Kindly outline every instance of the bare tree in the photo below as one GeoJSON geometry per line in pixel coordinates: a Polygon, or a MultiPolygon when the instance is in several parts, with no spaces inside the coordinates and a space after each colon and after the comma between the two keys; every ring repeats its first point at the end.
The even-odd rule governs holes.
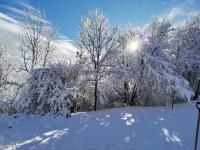
{"type": "MultiPolygon", "coordinates": [[[[7,79],[8,74],[7,76],[7,70],[5,70],[5,65],[4,54],[3,56],[4,52],[4,49],[0,43],[0,97],[2,94],[3,89],[4,91],[4,86],[7,79]]],[[[0,114],[3,114],[4,113],[3,108],[0,107],[0,114]]],[[[0,98],[0,102],[1,104],[1,100],[0,98]]]]}
{"type": "Polygon", "coordinates": [[[8,77],[9,66],[7,65],[9,65],[5,58],[6,48],[6,47],[1,44],[0,45],[0,88],[2,87],[7,83],[8,77]]]}
{"type": "Polygon", "coordinates": [[[102,79],[103,78],[108,75],[108,71],[105,69],[108,69],[110,65],[108,64],[109,60],[115,49],[117,45],[117,41],[115,37],[117,30],[115,29],[111,29],[109,25],[108,20],[105,16],[103,16],[102,12],[98,10],[94,10],[94,11],[89,12],[87,16],[82,20],[80,25],[79,40],[79,45],[88,58],[89,77],[91,77],[90,82],[91,80],[94,85],[94,95],[95,99],[94,104],[94,108],[95,112],[97,110],[98,92],[99,92],[98,87],[99,83],[102,79]]]}
{"type": "Polygon", "coordinates": [[[11,75],[12,68],[11,64],[8,60],[8,50],[6,46],[4,44],[0,43],[0,105],[0,113],[5,114],[11,114],[15,113],[14,105],[15,99],[15,94],[19,91],[14,89],[17,89],[14,87],[20,87],[18,83],[10,80],[11,76],[10,73],[11,75]]]}
{"type": "Polygon", "coordinates": [[[55,30],[49,22],[45,21],[45,18],[43,14],[40,10],[34,11],[36,10],[32,10],[27,12],[25,17],[20,25],[21,32],[20,37],[21,45],[20,43],[21,56],[23,63],[22,67],[20,69],[29,73],[35,68],[38,67],[45,67],[50,56],[52,51],[54,50],[55,46],[52,41],[55,34],[55,30]]]}

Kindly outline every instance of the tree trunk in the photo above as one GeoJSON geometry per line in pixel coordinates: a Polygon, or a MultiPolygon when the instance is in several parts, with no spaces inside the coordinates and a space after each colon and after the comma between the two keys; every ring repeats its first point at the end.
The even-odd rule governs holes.
{"type": "Polygon", "coordinates": [[[124,95],[125,103],[127,104],[129,100],[129,91],[128,82],[126,80],[124,83],[124,95]]]}
{"type": "Polygon", "coordinates": [[[98,99],[97,94],[98,84],[96,80],[95,82],[95,89],[94,94],[95,98],[94,111],[98,110],[97,109],[97,97],[98,99]]]}
{"type": "Polygon", "coordinates": [[[132,106],[136,105],[135,99],[137,96],[137,90],[136,92],[137,88],[135,84],[132,91],[132,93],[130,102],[130,106],[132,106]]]}
{"type": "Polygon", "coordinates": [[[173,92],[172,100],[171,107],[173,110],[175,98],[175,92],[173,92]]]}
{"type": "Polygon", "coordinates": [[[72,114],[73,113],[75,112],[75,106],[74,105],[70,107],[72,108],[70,109],[72,114]]]}
{"type": "Polygon", "coordinates": [[[4,113],[2,109],[0,107],[0,111],[3,116],[4,114],[4,113]]]}
{"type": "Polygon", "coordinates": [[[194,100],[198,98],[198,96],[200,85],[200,79],[198,79],[198,85],[195,93],[194,100]]]}

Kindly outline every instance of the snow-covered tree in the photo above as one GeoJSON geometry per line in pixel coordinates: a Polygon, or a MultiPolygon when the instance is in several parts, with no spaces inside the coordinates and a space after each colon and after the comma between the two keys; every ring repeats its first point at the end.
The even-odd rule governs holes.
{"type": "Polygon", "coordinates": [[[94,11],[89,12],[87,16],[83,18],[80,25],[79,40],[80,49],[84,52],[83,53],[84,57],[87,57],[84,68],[86,76],[85,76],[87,81],[91,83],[95,87],[93,88],[94,92],[94,109],[96,112],[99,94],[99,84],[101,83],[102,79],[106,77],[108,75],[109,65],[110,67],[109,60],[109,59],[113,58],[110,56],[113,54],[117,44],[115,37],[116,35],[116,29],[112,29],[109,25],[108,20],[105,16],[103,16],[102,12],[98,10],[94,10],[94,11]]]}
{"type": "MultiPolygon", "coordinates": [[[[180,98],[190,100],[191,98],[193,93],[190,88],[188,82],[177,72],[176,71],[176,66],[173,60],[170,56],[170,50],[172,49],[171,40],[171,33],[173,30],[171,23],[167,20],[157,21],[159,20],[155,19],[149,25],[146,29],[145,32],[147,32],[148,37],[148,41],[144,43],[142,50],[140,52],[141,61],[143,66],[143,71],[142,69],[143,74],[145,74],[142,79],[142,83],[140,88],[141,90],[145,90],[147,92],[147,96],[146,103],[148,103],[149,95],[158,101],[159,101],[159,95],[167,95],[167,93],[171,91],[172,87],[174,89],[180,98]]],[[[141,78],[141,75],[138,76],[141,78]]]]}
{"type": "Polygon", "coordinates": [[[175,30],[173,34],[172,45],[172,57],[174,57],[176,64],[177,68],[177,72],[178,72],[183,75],[183,77],[187,79],[190,83],[190,84],[193,88],[193,91],[195,91],[195,97],[197,96],[198,90],[198,77],[200,77],[200,67],[199,69],[200,63],[200,46],[199,48],[200,37],[199,32],[200,34],[200,18],[199,16],[195,16],[189,20],[184,24],[180,27],[175,30]]]}
{"type": "Polygon", "coordinates": [[[184,57],[182,57],[182,62],[186,62],[184,63],[187,64],[186,73],[186,78],[191,82],[189,83],[193,86],[195,93],[195,97],[197,97],[197,93],[200,92],[196,90],[198,85],[198,79],[200,76],[200,15],[198,15],[189,20],[186,24],[184,28],[184,29],[186,33],[186,44],[184,53],[184,57]]]}

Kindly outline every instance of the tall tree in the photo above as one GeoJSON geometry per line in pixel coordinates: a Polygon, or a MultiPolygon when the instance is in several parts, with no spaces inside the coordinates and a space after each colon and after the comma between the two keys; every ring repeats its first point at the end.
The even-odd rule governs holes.
{"type": "Polygon", "coordinates": [[[98,86],[100,82],[104,77],[108,75],[109,64],[109,60],[115,49],[117,45],[116,39],[115,38],[117,31],[117,30],[113,28],[113,29],[109,26],[108,19],[104,16],[103,15],[101,11],[97,10],[93,10],[88,13],[88,15],[83,18],[80,25],[79,40],[80,50],[81,48],[84,54],[85,52],[85,56],[88,56],[87,68],[89,75],[88,74],[89,80],[94,86],[94,108],[95,112],[97,109],[98,95],[99,89],[98,91],[98,86]]]}
{"type": "Polygon", "coordinates": [[[20,69],[28,73],[30,73],[34,68],[39,67],[46,67],[47,63],[52,51],[54,50],[55,46],[52,41],[55,34],[55,30],[49,22],[45,21],[45,17],[41,11],[39,10],[30,10],[32,11],[27,11],[26,14],[25,19],[24,17],[21,24],[20,22],[20,27],[21,31],[20,38],[21,43],[20,46],[21,57],[23,61],[22,67],[20,69]]]}

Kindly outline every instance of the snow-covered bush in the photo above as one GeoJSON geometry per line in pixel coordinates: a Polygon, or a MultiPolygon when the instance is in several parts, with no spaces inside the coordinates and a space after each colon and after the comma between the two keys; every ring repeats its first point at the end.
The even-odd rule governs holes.
{"type": "Polygon", "coordinates": [[[19,92],[18,86],[11,85],[7,85],[5,86],[4,87],[4,91],[1,93],[0,98],[0,114],[2,113],[4,115],[8,115],[15,114],[16,112],[16,99],[18,95],[18,90],[19,92]]]}
{"type": "Polygon", "coordinates": [[[49,68],[42,68],[33,70],[33,71],[30,75],[24,88],[19,98],[19,102],[17,106],[17,110],[21,112],[37,114],[43,115],[47,113],[51,113],[55,114],[59,113],[65,115],[65,116],[69,116],[71,107],[73,107],[74,94],[76,93],[76,74],[75,67],[72,65],[66,65],[60,63],[58,64],[52,65],[51,64],[49,68]]]}

